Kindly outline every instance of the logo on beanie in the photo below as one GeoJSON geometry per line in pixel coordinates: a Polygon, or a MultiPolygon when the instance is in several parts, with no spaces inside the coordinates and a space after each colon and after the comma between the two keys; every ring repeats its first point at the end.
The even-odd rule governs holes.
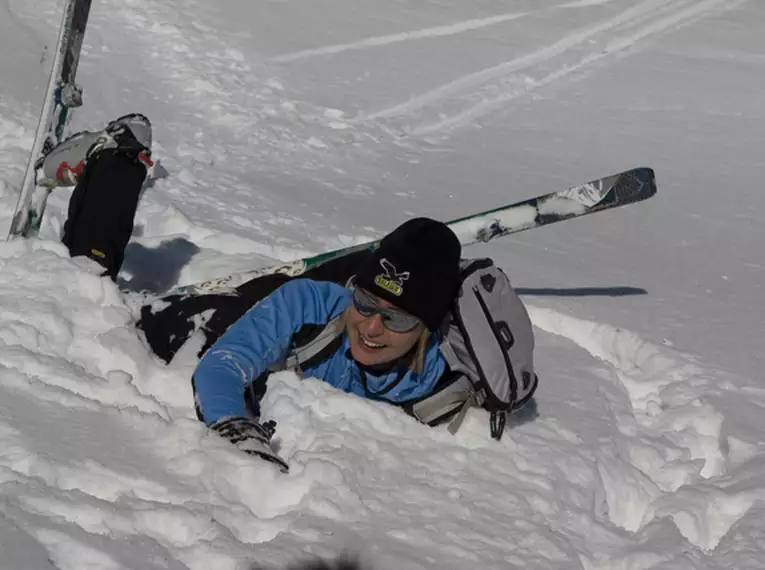
{"type": "Polygon", "coordinates": [[[374,280],[375,284],[381,288],[396,296],[401,296],[403,293],[403,282],[409,279],[410,275],[409,271],[399,273],[394,265],[385,258],[381,258],[380,263],[385,273],[377,275],[374,280]]]}

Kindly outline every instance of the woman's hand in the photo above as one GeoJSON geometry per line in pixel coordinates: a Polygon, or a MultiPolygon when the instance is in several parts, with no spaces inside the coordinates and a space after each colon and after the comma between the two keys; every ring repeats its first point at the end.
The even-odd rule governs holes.
{"type": "Polygon", "coordinates": [[[209,425],[210,429],[229,441],[242,451],[278,465],[282,472],[286,473],[289,469],[288,464],[278,456],[271,446],[271,439],[275,431],[276,422],[269,421],[262,424],[252,419],[245,417],[228,417],[219,420],[209,425]]]}

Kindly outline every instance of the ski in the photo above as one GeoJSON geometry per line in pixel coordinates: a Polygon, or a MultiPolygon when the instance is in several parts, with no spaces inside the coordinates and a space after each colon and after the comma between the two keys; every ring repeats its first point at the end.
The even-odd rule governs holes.
{"type": "Polygon", "coordinates": [[[32,237],[38,233],[48,196],[52,188],[37,184],[37,171],[44,156],[57,144],[65,138],[68,124],[71,116],[70,110],[82,105],[82,92],[75,81],[84,36],[92,0],[67,0],[63,12],[55,54],[33,144],[9,232],[8,239],[19,236],[32,237]]]}
{"type": "MultiPolygon", "coordinates": [[[[654,171],[646,167],[640,167],[598,179],[584,184],[453,220],[447,223],[457,236],[463,246],[493,240],[510,234],[617,207],[642,201],[654,195],[657,190],[654,171]]],[[[229,292],[245,282],[260,276],[277,273],[296,276],[327,261],[361,250],[375,248],[379,242],[375,241],[313,256],[274,266],[231,275],[173,289],[168,294],[200,294],[229,292]]]]}

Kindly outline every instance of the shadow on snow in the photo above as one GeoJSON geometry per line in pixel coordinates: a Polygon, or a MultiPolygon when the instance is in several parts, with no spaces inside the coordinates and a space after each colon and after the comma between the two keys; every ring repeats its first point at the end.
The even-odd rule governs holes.
{"type": "Polygon", "coordinates": [[[523,296],[548,296],[571,297],[596,296],[608,296],[613,297],[639,295],[644,295],[648,293],[645,289],[627,286],[616,286],[612,287],[587,287],[565,288],[532,288],[522,287],[514,288],[517,294],[523,296]]]}
{"type": "Polygon", "coordinates": [[[130,243],[126,250],[122,272],[129,275],[129,280],[121,274],[118,280],[118,285],[123,291],[134,292],[149,292],[153,294],[158,294],[168,290],[177,283],[182,268],[199,252],[200,248],[185,238],[178,237],[161,243],[158,247],[152,249],[137,243],[130,243]]]}

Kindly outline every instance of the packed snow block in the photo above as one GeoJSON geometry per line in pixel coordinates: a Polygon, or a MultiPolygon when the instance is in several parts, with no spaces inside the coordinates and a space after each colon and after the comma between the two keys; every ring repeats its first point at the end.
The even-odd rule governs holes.
{"type": "Polygon", "coordinates": [[[124,259],[124,253],[133,231],[134,219],[146,173],[146,167],[136,155],[117,150],[104,150],[89,160],[84,176],[76,187],[70,200],[67,222],[65,223],[62,243],[68,247],[71,256],[85,256],[104,266],[105,274],[115,280],[124,259]]]}

